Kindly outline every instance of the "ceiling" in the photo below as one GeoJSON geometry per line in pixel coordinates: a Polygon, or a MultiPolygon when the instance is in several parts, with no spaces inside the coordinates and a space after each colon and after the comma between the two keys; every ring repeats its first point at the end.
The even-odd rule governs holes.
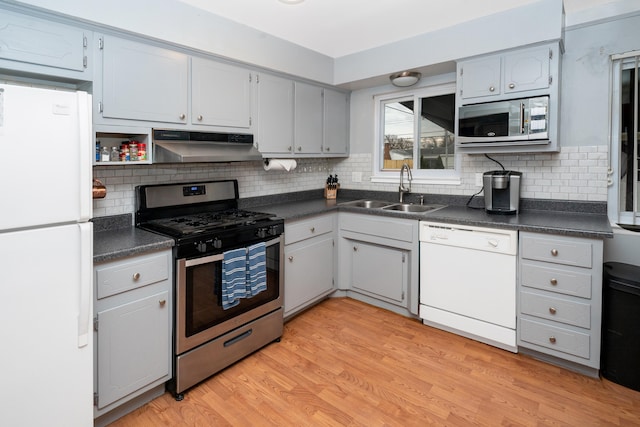
{"type": "MultiPolygon", "coordinates": [[[[296,4],[286,4],[280,0],[177,0],[307,48],[333,58],[337,58],[479,18],[538,1],[532,0],[305,0],[296,4]]],[[[567,23],[574,16],[593,8],[622,0],[564,0],[567,23]]]]}

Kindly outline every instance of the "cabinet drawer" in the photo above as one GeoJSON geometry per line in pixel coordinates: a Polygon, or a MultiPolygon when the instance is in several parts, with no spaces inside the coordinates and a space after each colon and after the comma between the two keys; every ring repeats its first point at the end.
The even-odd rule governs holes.
{"type": "Polygon", "coordinates": [[[285,223],[285,245],[291,244],[300,241],[327,233],[332,232],[333,230],[333,216],[320,216],[318,217],[301,221],[297,221],[289,224],[285,223]]]}
{"type": "Polygon", "coordinates": [[[564,323],[588,329],[591,327],[590,322],[591,306],[588,304],[572,301],[526,292],[520,292],[521,313],[546,319],[564,323]]]}
{"type": "Polygon", "coordinates": [[[418,222],[414,220],[408,220],[383,218],[370,215],[345,214],[341,214],[340,221],[340,229],[357,233],[366,234],[380,238],[385,238],[409,242],[417,241],[417,233],[416,229],[418,222]]]}
{"type": "Polygon", "coordinates": [[[521,262],[521,282],[523,286],[545,290],[588,299],[592,296],[592,275],[584,271],[572,271],[568,268],[562,269],[554,268],[546,264],[540,265],[527,262],[521,262]]]}
{"type": "Polygon", "coordinates": [[[161,254],[149,255],[141,257],[136,257],[128,261],[121,261],[98,266],[95,269],[97,289],[97,299],[103,298],[165,280],[169,279],[169,254],[163,253],[161,254]]]}
{"type": "Polygon", "coordinates": [[[558,239],[525,235],[521,235],[522,247],[522,258],[562,264],[590,268],[592,267],[592,243],[588,241],[575,238],[566,238],[558,239]]]}
{"type": "Polygon", "coordinates": [[[588,359],[590,356],[590,337],[588,334],[574,331],[546,324],[536,322],[526,319],[521,319],[520,324],[520,340],[550,349],[588,359]]]}

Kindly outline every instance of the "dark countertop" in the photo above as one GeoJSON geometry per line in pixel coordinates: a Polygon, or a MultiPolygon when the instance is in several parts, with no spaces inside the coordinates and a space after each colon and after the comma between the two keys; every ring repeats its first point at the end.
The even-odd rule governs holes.
{"type": "MultiPolygon", "coordinates": [[[[488,214],[484,209],[476,209],[457,204],[426,213],[414,213],[346,206],[341,203],[364,198],[375,200],[379,194],[365,194],[372,197],[362,197],[363,193],[349,193],[345,191],[346,195],[335,200],[326,200],[317,192],[305,192],[300,199],[279,196],[240,201],[242,208],[275,214],[287,221],[299,219],[327,212],[342,212],[365,213],[371,215],[484,227],[489,227],[590,238],[612,238],[613,234],[607,215],[601,212],[585,213],[565,210],[561,211],[534,209],[529,207],[534,206],[548,208],[556,205],[541,203],[525,203],[529,208],[522,209],[517,215],[488,214]]],[[[94,262],[97,263],[157,250],[171,248],[174,244],[173,239],[135,228],[132,224],[131,214],[94,218],[94,262]]],[[[434,201],[446,205],[447,199],[434,201]]]]}
{"type": "Polygon", "coordinates": [[[612,238],[613,234],[607,215],[599,213],[582,213],[562,211],[534,210],[535,209],[522,210],[516,215],[489,214],[483,209],[476,209],[464,206],[448,206],[431,212],[421,213],[402,212],[379,209],[374,209],[340,205],[341,203],[353,200],[349,198],[339,198],[335,200],[320,199],[275,203],[253,208],[257,210],[273,213],[286,220],[294,220],[321,213],[337,210],[344,212],[364,213],[372,215],[458,224],[485,227],[492,227],[571,236],[595,238],[612,238]]]}
{"type": "Polygon", "coordinates": [[[171,248],[174,244],[173,239],[136,228],[131,225],[131,215],[100,218],[94,218],[93,263],[99,263],[139,254],[158,250],[171,248]],[[128,217],[128,221],[124,220],[120,222],[120,217],[128,217]],[[117,221],[112,220],[117,217],[117,221]],[[104,221],[109,221],[108,225],[104,221]]]}

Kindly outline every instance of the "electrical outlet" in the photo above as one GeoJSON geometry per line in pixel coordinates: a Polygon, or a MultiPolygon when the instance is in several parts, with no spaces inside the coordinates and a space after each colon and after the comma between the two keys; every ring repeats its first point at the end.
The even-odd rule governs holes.
{"type": "Polygon", "coordinates": [[[483,185],[483,174],[481,173],[476,173],[475,176],[475,185],[479,187],[482,187],[483,185]]]}
{"type": "Polygon", "coordinates": [[[352,182],[357,183],[363,182],[362,181],[362,172],[358,171],[352,171],[352,182]]]}

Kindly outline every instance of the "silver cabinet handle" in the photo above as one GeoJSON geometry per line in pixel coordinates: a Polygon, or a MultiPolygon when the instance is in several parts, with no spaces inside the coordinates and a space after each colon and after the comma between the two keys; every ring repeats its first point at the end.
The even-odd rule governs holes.
{"type": "Polygon", "coordinates": [[[164,307],[166,303],[166,300],[164,299],[160,300],[159,299],[159,303],[160,307],[164,307]]]}
{"type": "Polygon", "coordinates": [[[558,250],[556,249],[552,249],[551,251],[551,255],[553,256],[557,256],[558,254],[558,250]]]}
{"type": "Polygon", "coordinates": [[[290,262],[293,262],[294,257],[293,256],[289,256],[288,259],[290,262]]]}
{"type": "Polygon", "coordinates": [[[495,91],[495,87],[491,86],[490,85],[489,90],[490,92],[494,92],[495,91]]]}
{"type": "Polygon", "coordinates": [[[292,147],[290,146],[288,146],[287,150],[290,151],[292,150],[292,147]]]}
{"type": "Polygon", "coordinates": [[[511,83],[507,86],[511,89],[514,89],[515,88],[515,84],[514,83],[511,83]]]}
{"type": "Polygon", "coordinates": [[[183,113],[179,115],[179,119],[182,120],[184,120],[186,117],[187,116],[183,113]]]}
{"type": "Polygon", "coordinates": [[[315,233],[315,227],[311,227],[310,230],[311,233],[315,233]]]}
{"type": "Polygon", "coordinates": [[[330,147],[325,148],[326,151],[329,152],[330,151],[330,147]]]}
{"type": "Polygon", "coordinates": [[[297,150],[300,151],[302,150],[301,146],[298,146],[297,150]]]}
{"type": "Polygon", "coordinates": [[[198,115],[197,118],[198,121],[202,121],[203,120],[203,116],[202,115],[198,115]]]}
{"type": "Polygon", "coordinates": [[[358,250],[357,246],[354,246],[353,249],[354,252],[358,250]]]}
{"type": "Polygon", "coordinates": [[[551,280],[550,278],[550,283],[551,285],[556,286],[557,284],[558,283],[556,278],[552,278],[551,280]]]}
{"type": "Polygon", "coordinates": [[[132,277],[134,281],[138,281],[140,278],[140,273],[136,272],[137,273],[134,273],[132,277]]]}
{"type": "Polygon", "coordinates": [[[556,308],[552,307],[549,308],[549,313],[553,315],[555,315],[557,311],[556,308]]]}
{"type": "Polygon", "coordinates": [[[556,338],[554,336],[550,336],[552,337],[549,337],[549,342],[553,344],[557,343],[556,342],[556,338]]]}

